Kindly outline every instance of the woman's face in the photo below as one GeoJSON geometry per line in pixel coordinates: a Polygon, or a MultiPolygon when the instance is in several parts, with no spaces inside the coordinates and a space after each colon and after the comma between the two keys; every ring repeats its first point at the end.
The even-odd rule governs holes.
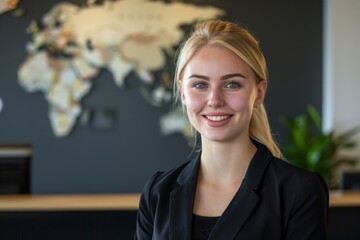
{"type": "Polygon", "coordinates": [[[243,138],[249,136],[249,124],[252,114],[254,108],[262,103],[266,92],[266,82],[262,81],[258,84],[256,84],[254,71],[245,62],[229,50],[223,48],[210,46],[205,46],[198,51],[191,59],[184,69],[180,86],[182,103],[185,105],[189,119],[194,128],[200,133],[202,137],[212,141],[221,141],[225,142],[243,138]]]}

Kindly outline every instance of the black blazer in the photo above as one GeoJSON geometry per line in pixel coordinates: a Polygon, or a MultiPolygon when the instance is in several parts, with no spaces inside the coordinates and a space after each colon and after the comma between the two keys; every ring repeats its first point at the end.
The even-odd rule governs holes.
{"type": "MultiPolygon", "coordinates": [[[[257,143],[258,149],[250,164],[245,177],[238,191],[214,227],[209,239],[215,239],[228,240],[232,239],[251,240],[262,240],[267,239],[282,240],[312,239],[323,240],[327,239],[327,215],[329,196],[325,182],[318,174],[299,169],[282,160],[275,158],[263,144],[257,143]]],[[[200,153],[193,153],[189,161],[177,168],[167,172],[157,172],[147,183],[141,195],[140,204],[137,219],[137,227],[134,239],[180,240],[191,239],[193,206],[200,163],[200,153]]]]}

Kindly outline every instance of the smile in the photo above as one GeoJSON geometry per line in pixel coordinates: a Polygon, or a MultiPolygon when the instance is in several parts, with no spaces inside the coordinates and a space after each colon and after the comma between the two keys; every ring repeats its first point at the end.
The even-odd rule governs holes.
{"type": "Polygon", "coordinates": [[[218,122],[229,118],[231,116],[227,115],[223,115],[225,116],[206,116],[206,118],[212,121],[218,122]]]}

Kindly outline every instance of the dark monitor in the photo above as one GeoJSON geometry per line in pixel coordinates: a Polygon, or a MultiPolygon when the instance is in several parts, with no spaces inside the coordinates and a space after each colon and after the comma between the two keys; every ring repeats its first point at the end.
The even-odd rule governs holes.
{"type": "Polygon", "coordinates": [[[32,154],[32,150],[31,146],[21,145],[0,145],[0,194],[30,194],[30,167],[32,154]]]}
{"type": "Polygon", "coordinates": [[[340,185],[340,189],[345,190],[360,190],[360,171],[355,172],[346,172],[346,171],[341,174],[340,185]]]}

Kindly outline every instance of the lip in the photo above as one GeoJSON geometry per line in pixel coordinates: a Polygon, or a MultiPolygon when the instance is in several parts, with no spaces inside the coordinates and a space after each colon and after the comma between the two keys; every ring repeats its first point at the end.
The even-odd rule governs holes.
{"type": "Polygon", "coordinates": [[[210,126],[215,127],[220,127],[226,125],[230,120],[233,115],[226,113],[210,113],[208,114],[204,114],[203,116],[206,121],[210,126]]]}

